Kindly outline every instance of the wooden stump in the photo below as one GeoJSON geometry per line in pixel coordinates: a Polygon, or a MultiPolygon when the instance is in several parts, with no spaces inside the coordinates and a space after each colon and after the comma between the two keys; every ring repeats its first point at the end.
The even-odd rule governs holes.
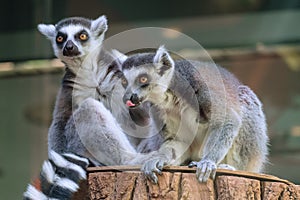
{"type": "Polygon", "coordinates": [[[280,179],[274,176],[268,175],[251,173],[242,171],[218,170],[215,180],[210,180],[206,183],[199,183],[196,178],[195,173],[195,168],[181,167],[166,167],[163,172],[159,177],[158,184],[154,184],[145,178],[140,172],[139,167],[121,166],[110,167],[100,167],[88,168],[88,180],[82,182],[80,191],[75,194],[73,200],[85,200],[89,199],[93,200],[106,199],[110,200],[114,199],[131,200],[158,199],[164,199],[171,200],[175,199],[186,200],[212,200],[216,199],[225,200],[239,200],[243,199],[260,200],[258,199],[270,200],[281,199],[279,200],[292,199],[300,199],[300,186],[294,184],[286,180],[280,179]]]}

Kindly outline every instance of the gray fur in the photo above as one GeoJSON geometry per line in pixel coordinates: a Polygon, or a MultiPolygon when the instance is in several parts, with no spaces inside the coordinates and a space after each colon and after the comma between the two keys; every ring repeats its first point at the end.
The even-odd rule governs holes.
{"type": "MultiPolygon", "coordinates": [[[[88,161],[80,156],[86,157],[96,165],[104,164],[108,165],[125,164],[140,154],[134,149],[139,146],[141,139],[135,135],[126,135],[118,123],[126,125],[131,123],[131,128],[136,126],[129,121],[129,113],[123,104],[121,98],[117,95],[113,95],[112,90],[117,94],[119,93],[117,81],[119,80],[120,72],[117,62],[113,62],[113,57],[102,48],[102,42],[107,26],[106,18],[102,16],[95,20],[90,21],[83,18],[70,18],[63,20],[57,25],[38,25],[40,32],[50,39],[52,42],[55,54],[66,64],[65,73],[62,81],[62,85],[57,96],[52,123],[49,129],[48,139],[49,157],[52,162],[45,161],[46,165],[51,167],[41,169],[41,173],[51,177],[51,185],[43,176],[39,177],[43,188],[50,188],[42,192],[36,187],[29,185],[27,190],[24,194],[24,199],[45,199],[57,195],[63,198],[68,199],[78,188],[78,172],[81,171],[84,176],[88,161]],[[80,53],[73,56],[66,56],[62,53],[65,47],[59,48],[55,42],[57,33],[62,31],[67,35],[68,40],[73,40],[73,44],[82,45],[74,40],[74,32],[83,29],[89,33],[89,42],[85,42],[85,47],[76,46],[80,53]],[[70,162],[67,167],[56,166],[62,160],[60,154],[70,162]],[[65,182],[59,185],[61,174],[67,176],[62,178],[65,182]],[[77,166],[75,170],[68,170],[73,166],[77,166]],[[72,190],[67,190],[66,186],[71,187],[72,190]],[[64,171],[60,174],[60,168],[64,171]],[[78,159],[82,161],[79,165],[78,159]],[[51,162],[56,165],[52,167],[51,162]],[[54,181],[52,177],[56,177],[54,181]]],[[[142,108],[132,112],[137,116],[147,116],[142,108]]],[[[149,146],[141,146],[142,151],[148,151],[159,147],[149,146]]]]}
{"type": "MultiPolygon", "coordinates": [[[[66,65],[62,85],[58,93],[53,114],[53,120],[49,129],[48,140],[48,145],[49,151],[53,150],[59,153],[67,152],[67,142],[65,134],[65,127],[72,113],[85,98],[90,97],[96,98],[96,91],[99,81],[97,76],[98,70],[98,63],[97,59],[91,59],[100,55],[102,41],[104,37],[104,33],[107,29],[107,22],[106,17],[102,16],[95,20],[89,20],[85,18],[78,17],[63,19],[56,25],[50,25],[40,24],[38,27],[39,31],[51,40],[54,51],[57,57],[63,61],[66,65]],[[55,40],[58,32],[69,25],[77,26],[81,29],[84,27],[89,34],[89,41],[83,49],[79,46],[77,48],[82,50],[78,56],[71,57],[63,56],[62,52],[63,49],[58,48],[55,40]],[[90,29],[93,23],[93,33],[90,29]],[[103,30],[99,36],[99,30],[103,30]]],[[[74,36],[65,31],[65,33],[70,40],[74,40],[74,36]]],[[[74,41],[78,46],[80,43],[74,41]]],[[[67,28],[66,31],[70,30],[70,33],[72,30],[67,28]]]]}
{"type": "MultiPolygon", "coordinates": [[[[148,152],[159,147],[150,147],[141,143],[142,139],[141,136],[133,133],[147,132],[147,127],[139,129],[130,119],[129,112],[123,104],[122,99],[117,95],[121,93],[118,83],[121,73],[118,66],[118,59],[114,62],[115,57],[107,52],[102,46],[102,40],[105,34],[97,35],[103,31],[107,30],[106,18],[102,16],[97,19],[89,22],[91,25],[87,25],[87,19],[75,18],[69,18],[60,22],[56,25],[57,31],[64,30],[77,30],[76,26],[83,27],[91,26],[91,30],[85,30],[90,32],[90,47],[78,57],[69,57],[63,56],[57,51],[62,51],[53,44],[54,50],[60,59],[66,63],[66,70],[63,78],[62,85],[58,94],[53,115],[53,120],[49,130],[48,139],[48,148],[58,153],[74,153],[89,158],[96,165],[121,164],[126,162],[119,159],[117,150],[122,149],[123,140],[118,146],[116,141],[121,138],[126,139],[127,143],[126,149],[135,148],[142,152],[148,152]],[[121,125],[111,126],[107,126],[107,122],[112,122],[112,121],[121,125]],[[115,153],[104,149],[113,148],[115,142],[115,153]],[[63,28],[68,25],[72,25],[70,29],[63,28]],[[115,132],[116,138],[111,134],[115,132]],[[111,138],[110,143],[106,138],[111,138]],[[125,134],[127,138],[122,138],[125,134]],[[110,157],[111,160],[105,159],[110,157]]],[[[143,109],[132,110],[133,116],[139,116],[141,121],[147,121],[147,111],[143,109]]],[[[48,32],[41,32],[49,37],[48,32]]],[[[127,157],[132,157],[130,152],[127,157]]],[[[51,28],[54,25],[46,25],[51,28]]],[[[127,155],[123,153],[124,159],[127,155]]],[[[55,40],[50,38],[52,42],[55,40]]],[[[48,28],[42,30],[48,30],[48,28]]]]}
{"type": "Polygon", "coordinates": [[[83,17],[68,17],[70,18],[65,18],[59,21],[55,26],[57,31],[58,31],[63,27],[70,25],[70,24],[83,26],[89,29],[91,29],[91,20],[83,17]]]}
{"type": "MultiPolygon", "coordinates": [[[[210,177],[214,177],[217,166],[234,169],[245,170],[255,172],[260,172],[267,160],[268,148],[267,149],[268,139],[265,118],[262,108],[262,104],[250,88],[242,84],[230,73],[226,70],[213,64],[185,60],[173,61],[165,49],[161,46],[155,54],[138,54],[128,58],[123,64],[122,69],[127,82],[125,97],[125,101],[131,101],[130,96],[134,95],[142,102],[149,101],[160,109],[160,117],[166,125],[161,129],[151,129],[156,131],[160,130],[164,141],[158,150],[144,157],[143,160],[148,159],[142,168],[145,174],[156,183],[157,179],[155,173],[159,173],[164,165],[180,165],[188,161],[197,160],[190,163],[190,166],[197,166],[196,174],[199,181],[204,183],[210,177]],[[151,80],[147,85],[139,85],[137,77],[147,72],[151,80]]],[[[133,159],[132,163],[138,161],[133,159]]]]}
{"type": "Polygon", "coordinates": [[[69,142],[67,148],[71,152],[75,152],[80,155],[90,158],[94,164],[99,165],[102,163],[106,165],[120,165],[133,158],[136,152],[133,146],[129,142],[126,136],[116,120],[111,113],[102,103],[91,98],[87,98],[74,113],[71,119],[75,121],[67,124],[66,131],[67,129],[66,136],[69,142]],[[74,135],[74,129],[78,134],[74,135]],[[127,151],[127,154],[122,153],[127,151]]]}

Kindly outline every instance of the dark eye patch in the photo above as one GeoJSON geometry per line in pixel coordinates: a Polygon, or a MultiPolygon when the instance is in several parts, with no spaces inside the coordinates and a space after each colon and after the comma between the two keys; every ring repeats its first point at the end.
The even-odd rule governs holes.
{"type": "Polygon", "coordinates": [[[83,43],[87,41],[88,41],[89,37],[89,35],[87,31],[83,29],[84,30],[82,30],[75,34],[74,38],[78,41],[82,42],[83,43]],[[83,40],[80,38],[82,34],[86,35],[87,37],[87,39],[83,40]]]}
{"type": "Polygon", "coordinates": [[[149,75],[145,73],[141,74],[138,76],[136,80],[136,84],[143,88],[147,87],[148,86],[149,86],[151,79],[149,75]]]}
{"type": "Polygon", "coordinates": [[[58,47],[62,49],[63,47],[63,45],[67,38],[67,34],[66,34],[62,32],[58,32],[56,38],[56,43],[58,47]],[[62,37],[63,39],[62,40],[58,39],[62,37]]]}

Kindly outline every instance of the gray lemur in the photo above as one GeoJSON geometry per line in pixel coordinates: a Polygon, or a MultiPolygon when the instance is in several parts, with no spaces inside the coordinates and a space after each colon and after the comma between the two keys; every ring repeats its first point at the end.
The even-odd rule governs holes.
{"type": "Polygon", "coordinates": [[[183,60],[173,60],[165,48],[161,47],[154,53],[148,53],[133,55],[123,61],[122,68],[124,75],[122,83],[126,91],[124,95],[124,101],[130,110],[137,107],[144,102],[149,102],[159,109],[159,117],[164,123],[151,130],[154,134],[159,131],[165,141],[156,152],[151,154],[142,166],[142,171],[154,182],[158,181],[155,173],[160,173],[164,165],[180,165],[188,161],[192,161],[189,166],[197,166],[196,175],[200,182],[205,182],[210,177],[214,178],[217,167],[250,171],[259,173],[267,159],[268,150],[267,146],[268,140],[265,118],[260,101],[250,88],[242,84],[228,71],[211,63],[183,60]]]}
{"type": "MultiPolygon", "coordinates": [[[[45,35],[51,40],[55,54],[66,66],[65,74],[63,78],[62,85],[58,94],[53,115],[53,120],[49,130],[48,139],[48,148],[58,153],[70,152],[89,158],[94,164],[99,165],[99,160],[90,154],[83,143],[86,136],[95,137],[95,135],[89,135],[84,133],[87,131],[77,131],[77,126],[79,130],[83,126],[85,126],[86,121],[83,117],[74,121],[73,114],[74,110],[79,115],[82,110],[84,106],[80,106],[82,102],[93,105],[95,104],[104,104],[99,106],[93,112],[100,112],[104,116],[101,118],[106,118],[106,114],[112,110],[112,106],[118,108],[115,115],[118,121],[123,125],[130,114],[138,123],[142,124],[147,120],[147,116],[138,109],[128,112],[125,107],[122,108],[122,102],[115,102],[120,99],[117,95],[112,96],[112,91],[116,89],[115,95],[118,89],[115,87],[121,73],[118,67],[119,63],[114,62],[114,55],[106,51],[102,45],[105,33],[107,30],[107,21],[104,15],[94,20],[79,17],[63,19],[55,25],[50,25],[40,24],[38,27],[39,31],[45,35]],[[80,134],[85,136],[80,138],[80,134]],[[92,102],[96,100],[101,102],[92,102]],[[91,97],[91,100],[86,100],[91,97]]],[[[96,132],[105,131],[106,123],[101,130],[96,129],[96,132]]],[[[103,164],[110,164],[102,159],[103,164]]],[[[92,123],[98,124],[95,118],[92,123]]],[[[108,118],[113,117],[109,115],[108,118]]],[[[100,157],[100,155],[95,156],[100,157]]]]}
{"type": "Polygon", "coordinates": [[[114,57],[104,50],[102,46],[104,35],[107,29],[107,22],[106,17],[102,16],[94,20],[78,17],[67,18],[62,20],[55,25],[50,25],[40,24],[38,27],[39,31],[50,39],[56,56],[65,64],[65,72],[60,90],[57,96],[52,123],[49,130],[48,140],[49,159],[44,162],[38,181],[41,185],[29,185],[24,195],[24,199],[46,199],[50,198],[69,199],[78,188],[78,181],[86,178],[85,173],[85,169],[91,160],[94,165],[109,164],[115,165],[125,163],[137,154],[135,147],[145,152],[159,147],[141,143],[138,148],[138,142],[132,146],[129,135],[126,135],[118,123],[128,122],[129,115],[138,123],[144,125],[148,118],[147,113],[139,109],[129,112],[126,108],[118,105],[123,105],[122,100],[116,95],[112,97],[112,91],[115,90],[116,83],[119,79],[120,71],[118,67],[119,63],[113,62],[114,57]],[[114,110],[116,118],[112,115],[110,110],[114,110]],[[127,154],[123,155],[124,150],[127,154]]]}
{"type": "MultiPolygon", "coordinates": [[[[99,87],[99,73],[104,73],[111,78],[111,73],[106,73],[107,69],[99,70],[103,61],[105,56],[101,56],[102,44],[107,27],[107,21],[105,16],[101,16],[94,20],[78,17],[67,18],[60,21],[55,25],[38,24],[38,30],[51,41],[55,55],[65,64],[65,73],[63,77],[62,84],[56,99],[52,123],[49,129],[48,138],[49,160],[45,161],[42,168],[39,179],[40,186],[34,185],[29,185],[24,195],[24,199],[46,199],[51,198],[68,199],[78,188],[78,181],[86,178],[85,169],[89,163],[87,159],[79,156],[86,156],[88,159],[87,152],[82,149],[75,151],[70,150],[68,144],[78,137],[74,130],[66,130],[66,127],[74,121],[71,120],[73,111],[87,98],[97,99],[97,90],[99,87]],[[100,63],[98,58],[102,58],[100,63]]],[[[113,74],[115,70],[110,70],[113,74]]]]}
{"type": "MultiPolygon", "coordinates": [[[[67,142],[64,133],[66,125],[72,113],[80,103],[81,101],[90,96],[95,96],[96,89],[98,86],[98,81],[93,74],[96,69],[85,69],[82,67],[84,61],[91,61],[87,57],[98,56],[107,27],[107,21],[105,16],[101,16],[94,20],[78,17],[67,18],[60,21],[55,25],[38,24],[38,30],[50,40],[55,54],[65,65],[65,73],[56,99],[55,108],[53,114],[53,120],[48,133],[48,145],[49,151],[53,150],[59,153],[66,152],[66,146],[67,142]],[[81,91],[80,95],[74,92],[74,90],[81,91]]],[[[93,65],[84,65],[89,66],[93,65]]]]}

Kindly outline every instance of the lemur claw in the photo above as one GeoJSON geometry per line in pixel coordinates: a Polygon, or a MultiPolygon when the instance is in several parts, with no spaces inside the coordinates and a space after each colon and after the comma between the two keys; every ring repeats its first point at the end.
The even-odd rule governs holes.
{"type": "Polygon", "coordinates": [[[163,160],[159,159],[151,159],[153,160],[146,161],[144,165],[142,166],[141,170],[146,177],[152,182],[156,184],[157,184],[158,180],[157,175],[155,174],[161,175],[162,173],[161,169],[162,170],[165,163],[163,160]]]}
{"type": "Polygon", "coordinates": [[[197,168],[196,172],[196,176],[199,182],[208,182],[206,181],[210,178],[209,177],[213,179],[215,178],[216,171],[217,167],[215,163],[209,160],[202,160],[198,162],[194,161],[192,161],[188,166],[188,167],[192,167],[196,166],[197,168]]]}

